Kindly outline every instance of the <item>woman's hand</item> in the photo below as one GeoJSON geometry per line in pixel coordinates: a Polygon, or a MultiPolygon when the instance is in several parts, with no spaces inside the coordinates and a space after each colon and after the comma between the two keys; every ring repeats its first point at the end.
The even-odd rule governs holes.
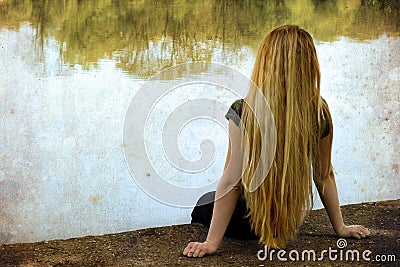
{"type": "Polygon", "coordinates": [[[365,227],[361,225],[352,225],[348,226],[344,225],[337,233],[338,236],[341,237],[350,237],[359,239],[368,237],[369,235],[370,237],[370,230],[365,227]]]}
{"type": "Polygon", "coordinates": [[[206,241],[202,243],[198,242],[190,242],[186,247],[183,252],[183,256],[184,255],[188,257],[202,257],[205,255],[210,255],[215,253],[218,247],[214,245],[210,242],[206,241]]]}

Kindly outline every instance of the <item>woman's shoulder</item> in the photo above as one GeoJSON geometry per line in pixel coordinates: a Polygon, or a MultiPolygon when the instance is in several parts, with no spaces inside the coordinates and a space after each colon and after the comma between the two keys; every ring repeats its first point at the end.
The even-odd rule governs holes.
{"type": "Polygon", "coordinates": [[[243,103],[244,103],[244,99],[239,99],[235,101],[234,101],[231,106],[230,108],[237,112],[237,113],[241,115],[242,111],[243,103]]]}
{"type": "Polygon", "coordinates": [[[325,99],[321,97],[322,101],[322,112],[321,131],[321,138],[323,138],[327,136],[331,133],[332,129],[332,125],[331,116],[328,105],[325,99]]]}
{"type": "Polygon", "coordinates": [[[239,126],[243,107],[244,99],[239,99],[233,102],[225,116],[225,118],[229,120],[230,119],[238,126],[239,126]]]}

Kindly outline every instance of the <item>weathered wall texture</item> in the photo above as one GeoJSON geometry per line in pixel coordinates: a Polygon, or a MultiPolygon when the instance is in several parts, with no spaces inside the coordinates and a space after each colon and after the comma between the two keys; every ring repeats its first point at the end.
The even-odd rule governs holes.
{"type": "MultiPolygon", "coordinates": [[[[32,45],[24,40],[32,38],[30,29],[26,26],[18,32],[3,30],[0,36],[0,243],[29,242],[33,241],[117,232],[141,228],[190,222],[190,209],[178,208],[162,204],[141,191],[130,175],[124,160],[122,145],[122,135],[125,113],[131,100],[144,81],[135,79],[113,67],[113,62],[100,62],[99,69],[87,72],[76,69],[60,76],[52,71],[52,65],[57,65],[58,49],[49,41],[45,49],[47,61],[45,68],[46,75],[40,75],[35,71],[32,45]]],[[[382,36],[379,40],[363,42],[341,39],[335,42],[317,44],[322,71],[323,83],[322,93],[330,105],[334,121],[334,138],[333,161],[337,175],[337,184],[342,204],[400,198],[399,174],[400,124],[399,96],[400,92],[400,40],[382,36]]],[[[255,55],[250,53],[247,60],[236,67],[248,76],[255,55]]],[[[222,168],[225,151],[219,151],[217,160],[218,164],[213,171],[216,180],[222,168]]],[[[223,100],[228,104],[234,99],[228,93],[223,100]]],[[[219,143],[225,143],[226,136],[221,134],[219,143]]],[[[162,171],[166,172],[172,167],[165,164],[162,171]]]]}

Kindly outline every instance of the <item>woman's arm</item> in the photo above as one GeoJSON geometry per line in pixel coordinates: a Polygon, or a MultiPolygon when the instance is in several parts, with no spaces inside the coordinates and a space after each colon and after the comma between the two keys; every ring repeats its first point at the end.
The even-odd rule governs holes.
{"type": "Polygon", "coordinates": [[[321,174],[323,175],[323,179],[317,179],[320,177],[314,177],[314,181],[323,204],[326,210],[329,217],[334,230],[338,236],[343,237],[347,237],[364,238],[370,235],[370,231],[362,225],[355,225],[347,226],[344,224],[340,208],[339,200],[335,180],[334,173],[331,167],[330,156],[332,144],[332,139],[330,135],[320,140],[319,147],[319,154],[320,158],[321,174]]]}
{"type": "Polygon", "coordinates": [[[240,182],[242,166],[241,135],[239,128],[229,119],[229,131],[230,141],[225,165],[225,169],[217,188],[215,198],[213,213],[209,230],[206,241],[202,243],[198,242],[192,242],[187,245],[183,252],[184,255],[191,257],[201,257],[207,254],[214,254],[221,242],[234,210],[240,193],[240,182]]]}

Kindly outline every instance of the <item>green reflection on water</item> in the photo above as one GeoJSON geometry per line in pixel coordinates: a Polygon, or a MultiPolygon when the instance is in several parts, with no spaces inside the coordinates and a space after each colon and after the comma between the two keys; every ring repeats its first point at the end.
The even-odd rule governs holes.
{"type": "Polygon", "coordinates": [[[374,39],[383,34],[399,37],[400,29],[400,4],[398,0],[325,0],[239,1],[225,0],[221,1],[211,0],[202,1],[186,0],[161,1],[93,0],[80,1],[76,0],[52,1],[46,0],[0,0],[0,27],[5,28],[17,29],[21,23],[26,22],[31,24],[36,34],[35,43],[39,46],[38,53],[43,49],[46,38],[55,38],[60,45],[60,57],[63,64],[70,65],[79,64],[85,69],[95,67],[99,59],[108,58],[116,60],[118,67],[136,76],[146,77],[174,64],[193,61],[212,61],[217,50],[219,63],[227,64],[243,55],[241,49],[246,46],[256,50],[264,35],[274,27],[287,23],[296,24],[308,30],[319,41],[333,41],[342,35],[357,40],[374,39]]]}

